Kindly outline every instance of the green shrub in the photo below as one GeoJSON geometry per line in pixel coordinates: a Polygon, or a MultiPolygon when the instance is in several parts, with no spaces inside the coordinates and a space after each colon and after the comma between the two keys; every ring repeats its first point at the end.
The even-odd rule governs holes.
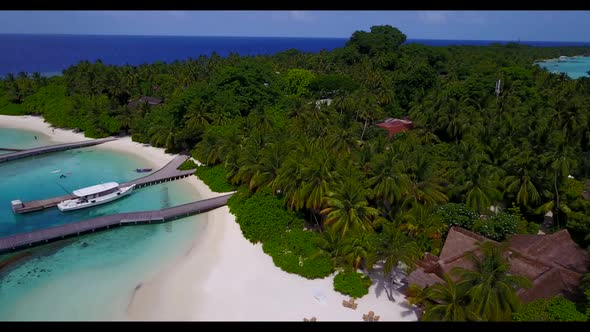
{"type": "Polygon", "coordinates": [[[500,242],[510,235],[517,233],[519,226],[519,219],[511,214],[501,212],[492,215],[486,218],[483,218],[474,223],[472,231],[486,237],[500,242]]]}
{"type": "Polygon", "coordinates": [[[275,265],[286,272],[297,274],[309,279],[322,278],[328,276],[333,272],[333,267],[327,254],[315,254],[317,250],[314,244],[318,234],[298,228],[285,231],[279,236],[275,236],[264,242],[263,247],[263,251],[271,256],[275,265]]]}
{"type": "Polygon", "coordinates": [[[345,272],[343,273],[339,273],[335,276],[334,281],[334,290],[335,290],[343,294],[348,295],[354,298],[360,298],[367,294],[368,294],[371,283],[371,279],[367,276],[361,273],[355,272],[345,272]]]}
{"type": "Polygon", "coordinates": [[[489,217],[489,221],[493,226],[494,232],[496,236],[494,239],[499,241],[503,240],[508,236],[517,233],[517,229],[519,220],[518,218],[510,214],[501,212],[502,213],[496,213],[489,217]]]}
{"type": "Polygon", "coordinates": [[[538,233],[540,229],[540,225],[536,223],[532,222],[528,222],[527,227],[527,233],[530,234],[538,234],[538,233]]]}
{"type": "Polygon", "coordinates": [[[482,218],[474,223],[472,230],[474,232],[487,238],[493,239],[497,239],[499,235],[495,232],[493,223],[487,218],[482,218]]]}
{"type": "Polygon", "coordinates": [[[10,103],[0,107],[0,114],[9,115],[25,115],[29,113],[26,113],[21,104],[16,104],[10,103]]]}
{"type": "Polygon", "coordinates": [[[197,169],[198,166],[196,164],[192,159],[188,159],[178,167],[178,170],[188,170],[197,169]]]}
{"type": "Polygon", "coordinates": [[[274,236],[279,236],[286,231],[291,224],[302,225],[298,219],[294,212],[290,211],[285,208],[283,200],[275,197],[270,191],[266,190],[251,195],[250,197],[244,198],[244,193],[240,190],[237,195],[233,195],[228,202],[229,209],[236,216],[236,220],[240,226],[245,237],[253,243],[262,242],[269,239],[274,236]]]}
{"type": "Polygon", "coordinates": [[[577,199],[581,197],[584,189],[584,184],[580,181],[571,178],[567,178],[565,182],[565,185],[563,191],[565,192],[567,199],[572,201],[577,199]]]}
{"type": "Polygon", "coordinates": [[[577,310],[574,303],[560,296],[558,296],[548,299],[541,299],[522,305],[517,312],[513,313],[513,320],[518,321],[587,321],[588,317],[577,310]]]}
{"type": "Polygon", "coordinates": [[[285,208],[284,199],[276,196],[269,190],[264,190],[253,194],[249,193],[246,187],[242,187],[228,201],[229,209],[235,216],[245,238],[253,243],[262,242],[264,252],[271,256],[275,265],[288,273],[294,273],[309,279],[326,277],[332,273],[333,269],[329,257],[324,254],[317,254],[316,239],[320,236],[313,232],[303,230],[304,221],[296,213],[285,208]]]}
{"type": "Polygon", "coordinates": [[[204,183],[208,185],[211,190],[215,192],[228,192],[236,190],[236,186],[232,185],[227,179],[227,173],[225,169],[222,165],[217,165],[215,166],[200,166],[196,167],[195,175],[201,179],[204,183]]]}
{"type": "Polygon", "coordinates": [[[478,213],[468,207],[464,204],[448,203],[437,207],[434,213],[442,218],[443,222],[449,226],[449,228],[452,226],[456,226],[471,230],[474,224],[479,218],[478,213]]]}

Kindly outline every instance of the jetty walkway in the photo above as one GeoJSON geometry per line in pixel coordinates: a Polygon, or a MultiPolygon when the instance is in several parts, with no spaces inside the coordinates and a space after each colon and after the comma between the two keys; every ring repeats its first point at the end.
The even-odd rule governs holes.
{"type": "Polygon", "coordinates": [[[115,140],[118,139],[115,137],[109,137],[107,138],[97,139],[78,142],[66,143],[24,150],[16,152],[4,154],[0,155],[0,163],[28,157],[37,155],[66,150],[96,145],[115,140]]]}
{"type": "Polygon", "coordinates": [[[0,148],[0,151],[7,151],[16,152],[25,151],[24,149],[20,149],[4,148],[0,148]]]}
{"type": "Polygon", "coordinates": [[[71,237],[119,226],[136,225],[167,222],[212,210],[225,205],[233,193],[160,210],[137,212],[129,212],[103,216],[81,221],[9,236],[0,238],[0,254],[38,245],[71,237]]]}
{"type": "MultiPolygon", "coordinates": [[[[151,174],[119,185],[121,187],[125,187],[134,184],[136,189],[152,185],[176,180],[190,176],[194,174],[195,170],[190,170],[180,171],[176,169],[190,157],[183,155],[178,155],[171,161],[161,169],[151,174]]],[[[15,213],[22,213],[35,211],[56,206],[60,202],[66,200],[75,198],[75,196],[71,194],[67,195],[61,196],[46,199],[30,201],[24,203],[17,200],[12,202],[12,208],[15,213]]]]}

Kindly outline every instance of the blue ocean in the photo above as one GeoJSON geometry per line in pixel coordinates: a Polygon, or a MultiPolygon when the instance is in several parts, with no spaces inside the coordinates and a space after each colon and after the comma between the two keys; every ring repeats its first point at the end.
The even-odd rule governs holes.
{"type": "MultiPolygon", "coordinates": [[[[83,60],[94,61],[100,59],[104,64],[122,65],[126,64],[135,65],[160,61],[167,62],[196,58],[202,55],[210,56],[213,52],[224,57],[233,52],[242,55],[268,55],[291,49],[297,49],[303,52],[316,52],[343,47],[348,39],[344,38],[294,38],[258,37],[144,36],[79,35],[0,34],[0,75],[15,74],[21,71],[30,73],[39,72],[48,75],[59,74],[64,69],[83,60]]],[[[494,43],[504,43],[508,41],[474,40],[444,40],[410,39],[406,43],[417,43],[433,46],[468,45],[484,46],[494,43]]],[[[520,41],[521,44],[543,47],[578,46],[590,46],[590,43],[575,42],[520,41]]]]}

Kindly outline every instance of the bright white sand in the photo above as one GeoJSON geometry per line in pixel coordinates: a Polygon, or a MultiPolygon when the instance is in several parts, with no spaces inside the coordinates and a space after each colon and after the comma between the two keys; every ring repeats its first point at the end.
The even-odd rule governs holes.
{"type": "MultiPolygon", "coordinates": [[[[315,316],[320,321],[362,321],[362,315],[371,310],[380,316],[380,321],[417,320],[416,315],[399,293],[395,293],[396,302],[389,301],[380,282],[371,286],[369,294],[358,300],[358,308],[354,310],[342,306],[342,300],[348,298],[333,290],[333,276],[322,279],[309,280],[296,275],[287,273],[274,266],[272,258],[264,253],[260,244],[253,245],[242,236],[239,226],[226,206],[208,213],[204,225],[195,237],[194,243],[190,250],[168,267],[164,268],[153,278],[144,282],[134,295],[128,309],[128,319],[133,320],[193,320],[216,321],[298,321],[315,316]],[[324,297],[324,301],[318,300],[315,296],[324,297]]],[[[27,116],[18,117],[0,115],[0,127],[11,127],[39,132],[48,136],[56,143],[88,140],[81,133],[52,128],[39,117],[27,116]]],[[[127,137],[96,146],[142,156],[154,167],[162,167],[174,157],[163,150],[132,141],[127,137]]],[[[190,182],[202,199],[222,195],[212,192],[198,177],[190,177],[185,180],[190,182]]]]}
{"type": "Polygon", "coordinates": [[[371,310],[380,316],[380,321],[405,321],[417,320],[414,311],[407,306],[401,294],[395,294],[396,303],[389,301],[384,291],[377,285],[371,286],[369,294],[357,301],[358,307],[356,311],[342,306],[342,300],[348,298],[333,290],[332,276],[322,279],[309,280],[296,275],[287,273],[274,266],[271,257],[262,252],[261,244],[253,245],[242,237],[241,230],[226,206],[209,212],[207,227],[201,231],[200,239],[186,255],[182,257],[167,271],[163,271],[153,279],[145,282],[137,292],[133,302],[129,309],[129,318],[139,320],[187,320],[210,321],[298,321],[315,316],[320,321],[362,321],[362,315],[371,310]],[[313,296],[319,293],[325,296],[324,304],[313,296]]]}
{"type": "Polygon", "coordinates": [[[86,138],[83,133],[76,133],[71,130],[65,130],[56,128],[52,128],[50,124],[45,122],[42,117],[34,116],[16,116],[0,115],[0,127],[20,129],[38,132],[48,137],[52,142],[59,143],[77,142],[78,141],[90,140],[92,138],[86,138]]]}

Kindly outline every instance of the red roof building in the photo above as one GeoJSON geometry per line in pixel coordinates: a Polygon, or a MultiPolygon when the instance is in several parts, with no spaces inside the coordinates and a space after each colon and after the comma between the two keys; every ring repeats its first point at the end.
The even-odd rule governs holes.
{"type": "Polygon", "coordinates": [[[377,124],[378,127],[388,130],[388,138],[391,138],[394,134],[411,129],[413,126],[413,122],[406,117],[405,119],[400,119],[390,118],[381,123],[377,124]]]}

